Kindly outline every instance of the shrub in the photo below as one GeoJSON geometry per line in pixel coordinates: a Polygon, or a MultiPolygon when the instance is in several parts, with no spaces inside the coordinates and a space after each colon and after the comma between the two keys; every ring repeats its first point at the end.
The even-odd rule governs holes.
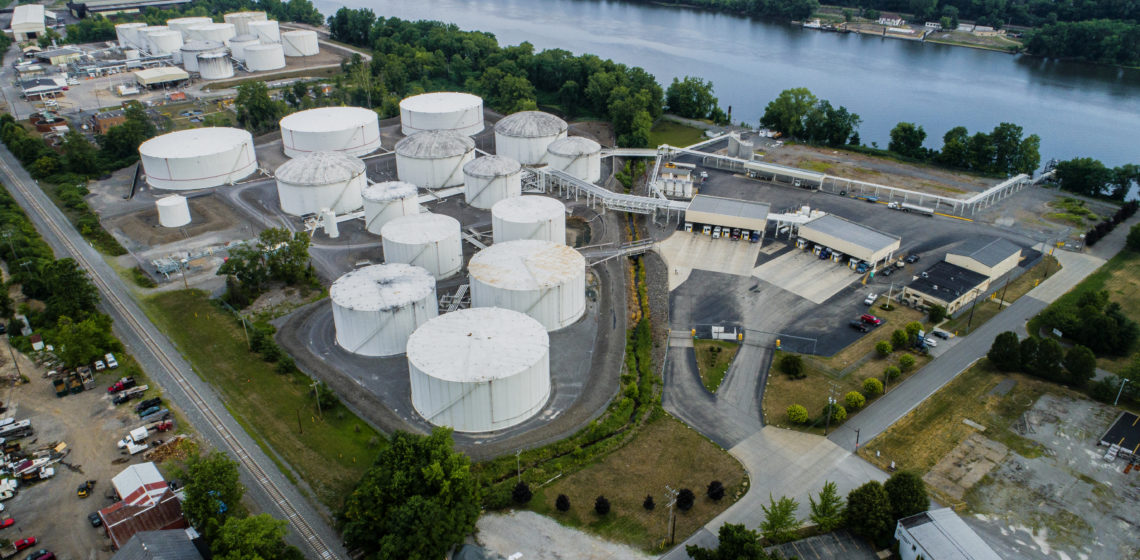
{"type": "Polygon", "coordinates": [[[805,377],[805,366],[801,356],[794,354],[786,354],[780,358],[779,369],[793,379],[799,379],[805,377]]]}
{"type": "Polygon", "coordinates": [[[894,366],[887,366],[884,371],[884,376],[888,382],[894,381],[901,375],[901,371],[898,367],[894,366]]]}
{"type": "Polygon", "coordinates": [[[652,495],[647,495],[644,500],[642,505],[645,510],[649,511],[653,511],[655,508],[655,502],[652,495]]]}
{"type": "Polygon", "coordinates": [[[853,409],[860,409],[865,403],[865,397],[860,393],[856,391],[850,391],[845,396],[845,401],[848,408],[853,409]]]}
{"type": "Polygon", "coordinates": [[[610,512],[611,508],[610,502],[603,496],[599,495],[596,499],[594,508],[596,513],[601,516],[605,516],[610,512]]]}
{"type": "Polygon", "coordinates": [[[677,499],[677,507],[682,511],[689,511],[693,506],[695,502],[695,494],[689,488],[682,488],[678,494],[677,499]]]}
{"type": "Polygon", "coordinates": [[[937,304],[931,304],[928,309],[928,317],[932,324],[937,324],[947,317],[947,311],[945,307],[937,304]]]}
{"type": "Polygon", "coordinates": [[[899,359],[899,367],[900,371],[904,372],[908,372],[914,368],[916,364],[916,358],[912,355],[908,353],[904,353],[899,359]]]}
{"type": "Polygon", "coordinates": [[[808,412],[804,406],[797,404],[793,404],[788,407],[786,413],[790,422],[798,424],[804,424],[809,420],[809,416],[808,412]]]}
{"type": "Polygon", "coordinates": [[[555,506],[557,510],[561,512],[565,512],[569,510],[571,505],[568,497],[564,494],[559,494],[555,502],[555,506]]]}
{"type": "Polygon", "coordinates": [[[892,347],[897,348],[904,348],[908,342],[908,338],[906,332],[900,329],[897,329],[892,332],[890,340],[892,347]]]}
{"type": "Polygon", "coordinates": [[[885,357],[890,355],[894,350],[890,342],[886,340],[883,340],[876,343],[875,348],[880,357],[885,357]]]}
{"type": "Polygon", "coordinates": [[[516,503],[522,505],[529,503],[533,496],[532,492],[526,482],[520,481],[515,486],[512,492],[512,500],[516,503]]]}
{"type": "Polygon", "coordinates": [[[1086,347],[1078,344],[1069,349],[1063,360],[1063,364],[1065,368],[1069,373],[1069,384],[1076,387],[1082,387],[1091,379],[1095,376],[1096,362],[1096,358],[1093,352],[1086,347]]]}
{"type": "Polygon", "coordinates": [[[1136,251],[1140,251],[1140,223],[1131,227],[1126,239],[1126,246],[1129,250],[1136,251]]]}
{"type": "Polygon", "coordinates": [[[825,405],[822,413],[825,419],[830,411],[832,423],[839,423],[846,419],[847,415],[846,409],[841,404],[833,404],[825,405]]]}
{"type": "Polygon", "coordinates": [[[987,358],[998,370],[1006,372],[1018,371],[1021,367],[1020,342],[1018,335],[1014,332],[1010,331],[999,333],[995,338],[987,354],[987,358]]]}
{"type": "Polygon", "coordinates": [[[715,480],[708,485],[707,492],[707,496],[714,501],[718,501],[724,497],[725,493],[725,489],[721,481],[715,480]]]}
{"type": "Polygon", "coordinates": [[[869,378],[863,381],[863,392],[869,396],[876,396],[882,394],[884,388],[882,382],[876,378],[869,378]]]}

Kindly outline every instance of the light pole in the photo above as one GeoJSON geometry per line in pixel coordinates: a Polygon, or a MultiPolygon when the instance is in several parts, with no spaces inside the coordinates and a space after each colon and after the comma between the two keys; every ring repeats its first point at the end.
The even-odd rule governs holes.
{"type": "Polygon", "coordinates": [[[180,262],[182,266],[182,277],[184,281],[184,288],[188,290],[187,272],[188,264],[188,260],[182,258],[180,262]]]}
{"type": "Polygon", "coordinates": [[[974,291],[975,293],[967,326],[966,333],[969,334],[972,323],[972,319],[975,309],[976,309],[978,293],[976,293],[980,290],[976,287],[974,291]]]}
{"type": "Polygon", "coordinates": [[[1122,378],[1122,381],[1115,400],[1114,401],[1114,406],[1117,406],[1120,397],[1124,386],[1129,380],[1128,378],[1122,378]]]}
{"type": "Polygon", "coordinates": [[[859,447],[860,436],[860,432],[861,428],[856,428],[856,435],[855,450],[857,451],[859,447]]]}
{"type": "Polygon", "coordinates": [[[669,515],[667,521],[667,532],[669,533],[670,545],[674,543],[675,518],[674,513],[674,509],[679,491],[672,488],[667,484],[665,495],[667,502],[667,506],[669,510],[669,515]]]}
{"type": "Polygon", "coordinates": [[[826,408],[826,416],[825,433],[825,437],[829,431],[830,420],[833,414],[833,407],[837,401],[834,398],[829,396],[828,399],[828,405],[826,408]]]}

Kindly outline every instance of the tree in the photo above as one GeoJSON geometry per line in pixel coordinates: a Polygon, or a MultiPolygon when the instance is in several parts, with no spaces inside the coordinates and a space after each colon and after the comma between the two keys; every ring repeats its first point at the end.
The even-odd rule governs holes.
{"type": "Polygon", "coordinates": [[[760,525],[760,531],[764,538],[773,543],[781,543],[790,541],[795,538],[795,532],[802,523],[796,517],[796,512],[799,504],[792,498],[784,496],[777,502],[770,494],[770,505],[762,506],[765,516],[764,520],[760,525]]]}
{"type": "Polygon", "coordinates": [[[936,325],[937,324],[947,317],[947,310],[944,306],[936,304],[931,304],[927,310],[929,319],[932,325],[936,325]]]}
{"type": "Polygon", "coordinates": [[[893,365],[887,366],[884,370],[884,377],[888,383],[896,379],[901,375],[901,371],[899,367],[893,365]]]}
{"type": "Polygon", "coordinates": [[[916,159],[924,159],[925,153],[923,146],[926,137],[926,133],[922,127],[913,123],[905,122],[899,122],[890,132],[890,140],[888,146],[888,150],[903,156],[916,159]]]}
{"type": "Polygon", "coordinates": [[[250,560],[261,559],[302,560],[304,556],[299,549],[287,544],[284,540],[287,533],[287,521],[275,519],[268,514],[260,514],[255,516],[242,518],[230,517],[226,519],[217,536],[209,543],[215,558],[222,560],[250,560]]]}
{"type": "Polygon", "coordinates": [[[843,421],[847,416],[847,412],[844,406],[837,403],[825,405],[822,412],[823,417],[826,418],[830,412],[831,415],[831,421],[833,425],[843,421]]]}
{"type": "Polygon", "coordinates": [[[689,511],[695,503],[695,495],[691,489],[686,488],[682,488],[677,495],[676,506],[682,511],[689,511]]]}
{"type": "Polygon", "coordinates": [[[892,519],[897,520],[925,511],[929,509],[930,501],[925,485],[920,475],[912,471],[898,471],[887,480],[883,487],[890,501],[892,519]]]}
{"type": "Polygon", "coordinates": [[[713,480],[708,486],[706,493],[708,497],[714,501],[718,501],[724,497],[725,493],[725,489],[722,483],[718,480],[713,480]]]}
{"type": "Polygon", "coordinates": [[[884,388],[882,382],[875,378],[871,377],[864,380],[863,385],[863,392],[868,396],[876,396],[882,394],[884,388]]]}
{"type": "Polygon", "coordinates": [[[1069,384],[1075,387],[1082,387],[1091,379],[1095,376],[1096,371],[1096,357],[1090,349],[1084,346],[1078,344],[1069,349],[1065,356],[1063,363],[1065,368],[1069,373],[1069,384]]]}
{"type": "Polygon", "coordinates": [[[802,357],[796,354],[784,354],[781,358],[779,364],[779,369],[793,379],[798,379],[804,377],[805,366],[803,362],[802,357]]]}
{"type": "Polygon", "coordinates": [[[809,495],[809,500],[811,512],[809,518],[817,527],[820,532],[825,533],[833,531],[842,526],[845,520],[845,506],[843,500],[838,494],[836,483],[827,481],[820,492],[818,503],[809,495]]]}
{"type": "Polygon", "coordinates": [[[111,317],[101,314],[95,314],[77,323],[65,315],[57,320],[55,338],[57,347],[56,352],[66,367],[72,368],[91,363],[102,358],[103,354],[109,350],[119,350],[121,346],[111,333],[111,317]]]}
{"type": "MultiPolygon", "coordinates": [[[[322,412],[326,412],[335,409],[340,403],[339,399],[336,394],[324,381],[319,381],[314,388],[314,395],[317,401],[319,408],[322,412]]],[[[288,358],[288,356],[283,356],[283,358],[288,358]]]]}
{"type": "Polygon", "coordinates": [[[519,481],[514,488],[512,492],[512,498],[517,504],[524,505],[530,502],[533,495],[528,485],[524,481],[519,481]]]}
{"type": "Polygon", "coordinates": [[[443,557],[450,547],[461,542],[473,529],[480,512],[476,481],[470,471],[470,461],[465,454],[454,452],[450,429],[436,427],[428,437],[397,431],[391,435],[389,445],[380,452],[376,460],[347,499],[339,517],[346,545],[370,555],[389,558],[433,559],[443,557]]]}
{"type": "Polygon", "coordinates": [[[1131,227],[1126,239],[1126,247],[1130,250],[1136,252],[1140,252],[1140,223],[1131,227]]]}
{"type": "Polygon", "coordinates": [[[923,330],[923,326],[921,322],[915,321],[907,323],[904,327],[908,337],[908,341],[915,341],[917,338],[918,332],[923,330]]]}
{"type": "Polygon", "coordinates": [[[990,362],[998,369],[1005,372],[1020,371],[1021,367],[1020,343],[1018,335],[1014,332],[1010,331],[1005,331],[996,336],[987,356],[990,362]]]}
{"type": "Polygon", "coordinates": [[[244,493],[244,488],[239,480],[238,464],[222,452],[215,451],[205,456],[194,456],[189,459],[183,476],[185,497],[182,503],[182,509],[189,523],[202,534],[208,542],[212,541],[219,535],[226,520],[229,516],[241,517],[241,498],[244,493]]]}
{"type": "Polygon", "coordinates": [[[1092,196],[1103,196],[1107,195],[1106,188],[1112,178],[1112,171],[1101,162],[1092,158],[1084,157],[1058,162],[1054,169],[1054,176],[1060,188],[1070,192],[1092,196]]]}
{"type": "Polygon", "coordinates": [[[882,484],[877,481],[870,481],[848,493],[845,517],[847,527],[856,535],[878,541],[886,540],[893,528],[895,519],[892,518],[890,499],[882,484]]]}
{"type": "Polygon", "coordinates": [[[805,424],[809,419],[809,414],[805,407],[799,404],[792,404],[787,408],[786,413],[789,420],[790,421],[797,424],[805,424]]]}
{"type": "Polygon", "coordinates": [[[858,409],[863,407],[865,403],[865,397],[860,393],[856,391],[850,391],[845,396],[845,402],[848,409],[858,409]]]}
{"type": "Polygon", "coordinates": [[[1035,361],[1033,363],[1034,375],[1053,381],[1063,381],[1062,362],[1064,352],[1059,342],[1051,338],[1047,338],[1040,341],[1035,361]]]}
{"type": "Polygon", "coordinates": [[[886,340],[881,340],[875,344],[875,349],[879,356],[884,358],[890,355],[894,350],[890,342],[886,340]]]}
{"type": "Polygon", "coordinates": [[[609,501],[604,496],[600,495],[596,498],[594,508],[596,513],[601,516],[605,516],[609,513],[611,509],[611,505],[609,501]]]}
{"type": "Polygon", "coordinates": [[[235,100],[238,122],[245,128],[254,131],[264,131],[276,126],[284,111],[281,102],[271,100],[266,82],[259,81],[250,81],[237,86],[238,94],[235,100]]]}
{"type": "Polygon", "coordinates": [[[765,551],[756,532],[748,529],[742,524],[724,524],[719,528],[717,548],[711,550],[701,548],[695,545],[687,545],[685,551],[692,560],[768,560],[770,557],[765,551]]]}
{"type": "Polygon", "coordinates": [[[1031,336],[1021,341],[1019,348],[1021,371],[1032,374],[1034,365],[1037,360],[1037,356],[1039,348],[1039,339],[1035,337],[1031,336]]]}
{"type": "Polygon", "coordinates": [[[98,175],[101,171],[99,163],[97,150],[77,128],[71,128],[64,137],[63,144],[64,164],[68,171],[80,175],[89,177],[98,175]]]}
{"type": "Polygon", "coordinates": [[[907,346],[909,341],[907,333],[900,329],[896,329],[891,333],[890,343],[893,348],[903,348],[907,346]]]}
{"type": "Polygon", "coordinates": [[[642,505],[645,510],[649,511],[653,511],[655,508],[655,502],[652,495],[647,495],[644,500],[642,505]]]}
{"type": "Polygon", "coordinates": [[[571,508],[571,503],[568,497],[564,494],[559,494],[556,499],[555,504],[556,509],[561,512],[566,512],[571,508]]]}
{"type": "Polygon", "coordinates": [[[682,79],[675,78],[665,92],[666,109],[672,113],[685,118],[702,119],[709,117],[717,107],[718,101],[713,95],[713,86],[711,82],[705,82],[702,78],[686,76],[682,79]]]}
{"type": "Polygon", "coordinates": [[[899,358],[899,368],[901,372],[909,372],[915,367],[916,363],[916,358],[912,355],[908,353],[903,353],[899,358]]]}
{"type": "Polygon", "coordinates": [[[817,98],[806,88],[801,87],[784,90],[772,101],[767,104],[765,111],[760,121],[762,125],[778,130],[787,136],[797,138],[802,136],[804,132],[804,119],[816,104],[817,98]]]}

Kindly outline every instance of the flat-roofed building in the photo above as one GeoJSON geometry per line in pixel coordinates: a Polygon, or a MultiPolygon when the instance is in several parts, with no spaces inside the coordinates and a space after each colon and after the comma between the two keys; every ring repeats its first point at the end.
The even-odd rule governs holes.
{"type": "Polygon", "coordinates": [[[184,70],[174,67],[157,67],[134,72],[138,85],[145,87],[157,87],[166,84],[171,84],[183,81],[189,79],[189,74],[184,70]]]}
{"type": "Polygon", "coordinates": [[[799,226],[799,236],[806,240],[867,263],[873,268],[890,260],[895,252],[900,248],[901,238],[845,219],[833,214],[826,214],[799,226]]]}
{"type": "Polygon", "coordinates": [[[948,314],[952,314],[967,305],[986,291],[989,285],[989,278],[983,274],[944,261],[940,261],[922,273],[903,289],[900,301],[912,307],[923,308],[938,305],[945,307],[948,314]]]}
{"type": "Polygon", "coordinates": [[[43,5],[37,4],[20,4],[13,9],[11,23],[11,30],[14,38],[17,42],[37,38],[45,33],[45,9],[43,5]]]}
{"type": "Polygon", "coordinates": [[[896,524],[895,538],[899,544],[899,555],[902,560],[998,560],[1002,558],[949,507],[920,513],[900,520],[896,524]]]}
{"type": "Polygon", "coordinates": [[[1021,258],[1021,247],[1003,238],[979,237],[972,237],[947,253],[945,260],[950,263],[984,275],[991,280],[998,278],[1017,267],[1021,258]]]}
{"type": "Polygon", "coordinates": [[[753,231],[764,232],[770,207],[767,203],[702,195],[696,195],[690,203],[685,213],[685,222],[697,225],[709,225],[753,231]]]}

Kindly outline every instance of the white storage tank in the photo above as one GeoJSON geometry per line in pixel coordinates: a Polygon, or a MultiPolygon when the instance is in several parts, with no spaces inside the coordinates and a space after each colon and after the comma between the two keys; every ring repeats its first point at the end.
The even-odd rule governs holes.
{"type": "Polygon", "coordinates": [[[536,240],[518,240],[494,244],[474,255],[468,264],[471,290],[471,303],[473,307],[497,307],[515,310],[526,314],[538,321],[549,331],[561,329],[578,321],[585,312],[585,259],[578,251],[563,244],[536,240]]]}
{"type": "Polygon", "coordinates": [[[395,146],[397,170],[400,180],[425,188],[433,189],[460,185],[464,182],[463,166],[475,158],[475,142],[470,137],[447,131],[429,131],[418,133],[400,140],[395,146]]]}
{"type": "Polygon", "coordinates": [[[198,72],[198,55],[208,53],[225,53],[225,47],[221,42],[215,41],[205,41],[191,40],[184,43],[180,50],[182,63],[185,69],[189,72],[198,72]]]}
{"type": "Polygon", "coordinates": [[[515,160],[503,156],[491,155],[472,160],[463,166],[465,181],[465,201],[473,207],[484,209],[490,209],[499,201],[509,198],[521,196],[521,165],[515,160]]]}
{"type": "Polygon", "coordinates": [[[317,32],[309,30],[294,30],[280,33],[280,39],[283,46],[285,56],[290,57],[297,57],[314,56],[319,54],[319,46],[317,32]]]}
{"type": "Polygon", "coordinates": [[[493,243],[499,243],[522,239],[543,240],[561,244],[566,244],[565,224],[566,220],[566,208],[562,202],[553,198],[535,195],[528,195],[503,200],[495,204],[491,209],[492,217],[493,243]]]}
{"type": "Polygon", "coordinates": [[[197,40],[222,42],[223,43],[237,35],[234,25],[229,23],[205,23],[191,26],[190,26],[187,31],[191,39],[197,40]]]}
{"type": "Polygon", "coordinates": [[[381,141],[377,115],[374,111],[359,107],[324,107],[297,112],[282,118],[280,124],[284,154],[293,157],[316,151],[339,151],[358,157],[363,156],[380,148],[381,141]]]}
{"type": "Polygon", "coordinates": [[[365,187],[362,191],[366,230],[371,233],[380,234],[383,226],[394,219],[406,216],[418,216],[421,212],[418,196],[418,190],[416,186],[409,183],[396,181],[378,183],[365,187]]]}
{"type": "Polygon", "coordinates": [[[567,137],[552,142],[547,148],[547,156],[546,161],[552,169],[560,170],[586,182],[595,183],[601,179],[601,146],[595,141],[582,137],[567,137]]]}
{"type": "Polygon", "coordinates": [[[418,132],[443,130],[471,136],[483,131],[484,127],[483,116],[483,100],[478,96],[466,93],[448,92],[434,92],[409,97],[400,101],[401,122],[402,134],[409,136],[418,132]]]}
{"type": "Polygon", "coordinates": [[[177,31],[167,29],[162,31],[147,31],[147,40],[149,47],[149,52],[153,55],[167,55],[179,52],[183,44],[183,36],[177,31]]]}
{"type": "Polygon", "coordinates": [[[317,213],[323,209],[330,209],[339,215],[360,209],[363,203],[361,193],[367,182],[365,164],[360,159],[337,152],[315,152],[286,161],[275,172],[278,195],[282,210],[291,215],[300,216],[317,213]]]}
{"type": "Polygon", "coordinates": [[[214,80],[230,78],[234,76],[234,70],[233,65],[228,54],[222,52],[217,53],[203,53],[198,55],[198,69],[202,79],[207,80],[214,80]]]}
{"type": "Polygon", "coordinates": [[[403,264],[384,264],[368,266],[349,272],[336,280],[329,290],[338,345],[351,353],[369,356],[390,356],[405,353],[409,337],[418,327],[439,315],[435,278],[424,268],[403,264]]]}
{"type": "Polygon", "coordinates": [[[247,11],[245,12],[238,12],[228,13],[223,16],[223,21],[234,25],[236,32],[240,35],[249,33],[249,24],[254,21],[266,21],[267,17],[266,13],[262,11],[247,11]]]}
{"type": "Polygon", "coordinates": [[[278,21],[273,20],[266,21],[251,21],[248,26],[250,34],[256,35],[262,43],[279,43],[281,38],[278,21]]]}
{"type": "Polygon", "coordinates": [[[137,22],[135,23],[124,23],[115,25],[116,37],[118,43],[121,48],[136,48],[138,30],[144,28],[148,27],[146,23],[137,22]]]}
{"type": "Polygon", "coordinates": [[[244,49],[247,47],[260,44],[258,37],[250,34],[240,34],[225,42],[230,51],[232,58],[244,62],[245,60],[244,49]]]}
{"type": "Polygon", "coordinates": [[[248,46],[243,49],[244,60],[247,68],[250,72],[255,72],[273,70],[284,68],[286,63],[281,44],[256,44],[248,46]]]}
{"type": "Polygon", "coordinates": [[[518,312],[494,308],[477,308],[447,313],[427,322],[409,337],[407,351],[413,408],[428,422],[460,432],[484,432],[503,429],[519,424],[539,413],[550,398],[549,336],[538,322],[518,312]]]}
{"type": "Polygon", "coordinates": [[[457,219],[441,214],[424,213],[417,215],[396,218],[386,223],[381,229],[382,243],[385,262],[410,264],[423,267],[429,271],[438,279],[446,278],[458,272],[462,266],[461,226],[457,219]]]}
{"type": "Polygon", "coordinates": [[[235,128],[221,127],[205,127],[172,132],[148,140],[140,145],[139,151],[147,182],[151,186],[158,189],[183,190],[206,188],[232,183],[248,176],[256,171],[257,163],[252,136],[249,132],[235,128]]]}
{"type": "Polygon", "coordinates": [[[525,165],[539,165],[545,163],[547,148],[553,141],[567,137],[568,124],[563,119],[548,113],[536,111],[525,111],[512,114],[497,122],[494,129],[496,150],[497,155],[510,157],[525,165]]]}
{"type": "Polygon", "coordinates": [[[154,54],[154,46],[151,39],[151,35],[170,30],[167,26],[148,26],[135,30],[136,38],[136,48],[154,54]]]}
{"type": "Polygon", "coordinates": [[[167,20],[166,25],[172,30],[180,32],[183,36],[184,41],[190,39],[189,34],[189,28],[196,25],[207,24],[214,22],[208,17],[184,17],[167,20]]]}
{"type": "Polygon", "coordinates": [[[191,222],[191,216],[189,210],[187,199],[180,195],[173,195],[161,198],[156,201],[159,223],[162,227],[173,228],[185,226],[191,222]]]}

